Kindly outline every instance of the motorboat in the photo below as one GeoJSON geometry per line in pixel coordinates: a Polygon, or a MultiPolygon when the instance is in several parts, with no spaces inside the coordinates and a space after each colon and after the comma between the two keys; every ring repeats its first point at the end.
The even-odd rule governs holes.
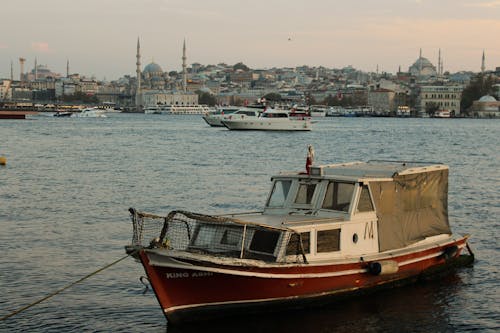
{"type": "Polygon", "coordinates": [[[93,107],[91,108],[85,108],[83,109],[79,112],[75,112],[71,114],[71,117],[82,118],[92,117],[93,118],[105,118],[106,116],[103,111],[104,110],[93,107]]]}
{"type": "Polygon", "coordinates": [[[327,112],[328,110],[327,106],[321,105],[314,105],[310,107],[310,115],[313,117],[326,117],[327,112]]]}
{"type": "Polygon", "coordinates": [[[71,117],[73,113],[74,112],[66,111],[57,111],[51,115],[54,117],[71,117]]]}
{"type": "Polygon", "coordinates": [[[311,118],[311,116],[310,109],[307,107],[297,107],[295,104],[289,111],[289,115],[288,115],[290,119],[294,119],[301,120],[309,118],[311,118]]]}
{"type": "Polygon", "coordinates": [[[219,215],[209,215],[177,210],[161,216],[129,209],[133,224],[133,243],[126,247],[127,252],[140,260],[169,324],[208,319],[237,314],[265,311],[270,308],[278,310],[320,304],[345,297],[416,282],[420,279],[441,276],[454,268],[473,263],[474,256],[467,242],[470,235],[453,235],[448,220],[448,166],[441,164],[425,164],[413,162],[370,161],[321,165],[312,164],[307,171],[283,172],[271,178],[271,188],[262,211],[219,215]]]}
{"type": "Polygon", "coordinates": [[[144,109],[144,113],[147,114],[161,114],[162,112],[159,106],[149,106],[145,108],[144,109]]]}
{"type": "Polygon", "coordinates": [[[224,126],[221,121],[223,117],[233,113],[241,109],[241,107],[235,106],[224,106],[222,107],[217,107],[215,111],[206,112],[202,117],[207,124],[213,127],[224,127],[224,126]]]}
{"type": "Polygon", "coordinates": [[[409,106],[398,106],[397,110],[396,111],[396,116],[399,117],[410,117],[411,115],[411,110],[409,106]]]}
{"type": "Polygon", "coordinates": [[[452,115],[450,111],[445,109],[441,109],[443,110],[439,110],[435,111],[432,117],[435,118],[451,118],[452,115]]]}
{"type": "Polygon", "coordinates": [[[312,125],[310,117],[290,117],[289,112],[285,110],[266,109],[257,118],[247,118],[243,117],[239,118],[233,113],[234,117],[226,118],[222,119],[222,122],[225,127],[231,130],[256,130],[279,131],[309,131],[312,129],[312,125]]]}

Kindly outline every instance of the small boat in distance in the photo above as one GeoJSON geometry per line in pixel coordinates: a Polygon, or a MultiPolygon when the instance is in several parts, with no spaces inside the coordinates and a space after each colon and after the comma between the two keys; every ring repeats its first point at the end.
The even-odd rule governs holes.
{"type": "Polygon", "coordinates": [[[145,108],[144,111],[145,114],[160,114],[162,113],[160,107],[158,106],[149,106],[145,108]]]}
{"type": "Polygon", "coordinates": [[[338,296],[359,294],[378,289],[402,285],[473,262],[473,255],[467,244],[468,236],[453,235],[448,220],[448,166],[440,164],[426,164],[388,161],[372,161],[310,166],[307,171],[281,173],[272,177],[271,190],[261,212],[215,215],[207,215],[185,211],[172,211],[165,217],[130,209],[134,230],[132,244],[126,247],[127,252],[140,259],[162,309],[170,324],[266,310],[269,306],[281,309],[323,303],[338,296]],[[468,249],[470,255],[460,255],[464,248],[468,249]]]}
{"type": "Polygon", "coordinates": [[[73,113],[74,112],[66,111],[57,111],[51,115],[54,117],[71,117],[73,113]]]}
{"type": "Polygon", "coordinates": [[[326,117],[327,111],[328,111],[328,107],[324,105],[312,105],[309,109],[310,113],[312,117],[326,117]]]}
{"type": "Polygon", "coordinates": [[[95,107],[90,107],[92,108],[85,108],[83,109],[79,112],[75,112],[71,114],[71,117],[82,118],[105,118],[107,117],[102,109],[99,109],[95,107]]]}
{"type": "Polygon", "coordinates": [[[195,105],[165,105],[160,104],[156,105],[152,105],[145,107],[144,112],[146,114],[151,114],[174,115],[193,115],[204,114],[208,112],[212,111],[212,108],[206,105],[197,104],[195,105]]]}
{"type": "Polygon", "coordinates": [[[449,110],[443,109],[441,110],[439,110],[435,111],[432,117],[435,118],[451,118],[451,112],[449,110]]]}

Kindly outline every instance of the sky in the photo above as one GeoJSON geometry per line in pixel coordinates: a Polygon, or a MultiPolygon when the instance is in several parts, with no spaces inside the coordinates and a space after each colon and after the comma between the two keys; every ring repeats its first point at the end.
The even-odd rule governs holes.
{"type": "Polygon", "coordinates": [[[486,55],[486,70],[500,66],[500,0],[216,0],[17,0],[3,2],[0,8],[0,78],[9,78],[12,61],[15,78],[19,77],[19,57],[26,58],[25,72],[33,68],[35,59],[57,73],[65,74],[68,59],[71,73],[111,80],[127,75],[135,75],[136,49],[137,37],[141,44],[142,67],[154,60],[166,71],[180,71],[182,67],[182,43],[186,40],[188,65],[196,62],[204,65],[222,63],[231,65],[241,62],[252,68],[294,67],[303,65],[342,68],[350,65],[364,71],[396,73],[399,67],[404,71],[415,62],[420,52],[436,66],[440,48],[445,71],[480,71],[483,49],[486,55]]]}

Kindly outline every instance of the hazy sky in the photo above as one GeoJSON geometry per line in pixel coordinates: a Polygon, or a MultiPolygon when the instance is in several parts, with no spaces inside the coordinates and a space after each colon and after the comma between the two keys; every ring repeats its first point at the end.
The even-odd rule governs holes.
{"type": "Polygon", "coordinates": [[[366,71],[375,71],[378,65],[379,71],[396,72],[399,66],[405,71],[417,58],[421,47],[424,56],[437,66],[438,51],[441,47],[445,71],[480,70],[483,48],[486,54],[486,69],[493,69],[500,65],[500,0],[259,0],[18,0],[1,2],[0,11],[0,77],[10,77],[10,62],[14,62],[14,76],[19,77],[18,57],[27,58],[26,71],[32,69],[35,57],[53,71],[66,74],[66,59],[70,60],[70,72],[110,79],[115,79],[127,74],[135,75],[136,37],[141,39],[142,67],[153,60],[166,71],[181,69],[182,43],[186,38],[188,63],[214,64],[223,62],[231,65],[240,61],[253,68],[266,68],[303,65],[341,68],[350,65],[366,71]]]}

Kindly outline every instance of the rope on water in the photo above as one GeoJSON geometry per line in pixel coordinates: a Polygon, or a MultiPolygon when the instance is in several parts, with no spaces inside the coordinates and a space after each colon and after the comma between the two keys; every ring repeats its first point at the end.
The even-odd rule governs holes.
{"type": "Polygon", "coordinates": [[[136,252],[135,251],[122,257],[109,264],[106,265],[91,273],[90,273],[76,281],[75,281],[64,287],[40,299],[21,308],[12,312],[11,313],[0,318],[0,322],[1,321],[5,320],[26,310],[48,299],[53,297],[67,289],[97,274],[100,272],[105,270],[125,259],[136,252]]]}

